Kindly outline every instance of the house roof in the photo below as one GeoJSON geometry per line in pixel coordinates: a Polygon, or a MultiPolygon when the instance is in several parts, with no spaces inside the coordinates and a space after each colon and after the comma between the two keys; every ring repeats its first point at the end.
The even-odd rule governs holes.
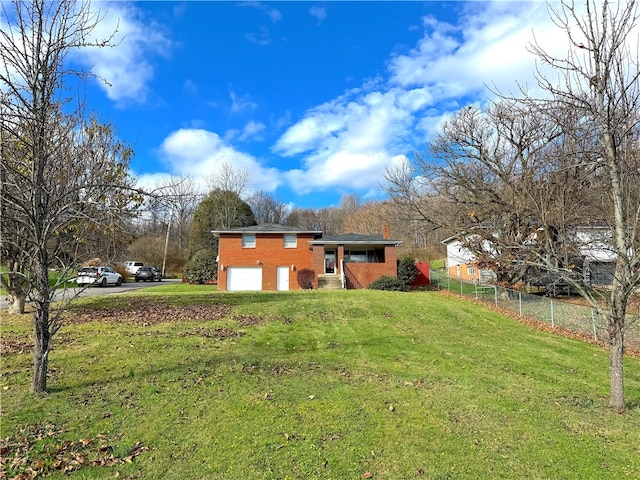
{"type": "Polygon", "coordinates": [[[217,236],[221,234],[242,233],[252,233],[256,234],[263,233],[309,233],[321,235],[323,231],[304,229],[276,224],[264,224],[260,225],[255,225],[244,227],[240,227],[227,230],[212,230],[212,233],[217,236]]]}
{"type": "Polygon", "coordinates": [[[341,244],[356,244],[369,245],[373,244],[382,245],[398,245],[402,243],[402,241],[385,238],[380,235],[363,235],[351,233],[327,237],[323,237],[319,239],[309,241],[309,245],[325,245],[330,244],[334,245],[341,244]]]}

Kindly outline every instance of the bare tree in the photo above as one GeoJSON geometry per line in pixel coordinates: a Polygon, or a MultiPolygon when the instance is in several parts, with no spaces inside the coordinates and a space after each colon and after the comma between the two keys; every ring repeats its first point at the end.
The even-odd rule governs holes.
{"type": "Polygon", "coordinates": [[[629,44],[637,45],[637,6],[635,2],[619,3],[586,1],[584,12],[568,2],[562,2],[560,10],[551,10],[552,19],[568,36],[572,48],[565,58],[554,58],[535,42],[531,48],[541,61],[560,76],[559,82],[538,72],[539,84],[549,95],[542,99],[531,98],[524,92],[517,98],[501,95],[495,103],[482,110],[472,107],[462,109],[449,120],[430,144],[431,157],[419,156],[413,165],[406,164],[386,174],[387,191],[428,225],[457,233],[470,251],[476,254],[480,264],[494,269],[506,283],[515,283],[534,271],[569,285],[587,299],[605,324],[610,344],[609,365],[611,385],[609,405],[620,412],[625,410],[623,372],[624,334],[632,319],[626,314],[630,298],[640,285],[640,146],[638,142],[640,107],[639,63],[629,44]],[[616,264],[611,287],[605,290],[589,281],[589,261],[596,249],[607,251],[616,264]]]}
{"type": "Polygon", "coordinates": [[[399,256],[407,255],[417,259],[424,260],[442,257],[442,247],[438,238],[430,232],[423,223],[407,221],[400,205],[390,200],[385,201],[370,201],[360,204],[347,215],[342,225],[342,233],[354,233],[366,235],[382,235],[386,226],[392,238],[403,242],[399,250],[399,256]]]}
{"type": "Polygon", "coordinates": [[[177,250],[186,256],[188,248],[191,225],[195,208],[204,197],[198,190],[193,179],[186,177],[175,178],[167,176],[158,181],[155,187],[152,191],[153,195],[148,196],[145,206],[145,215],[141,220],[143,227],[144,234],[159,235],[170,235],[169,239],[176,245],[177,250]]]}
{"type": "Polygon", "coordinates": [[[235,166],[229,162],[224,162],[212,173],[206,178],[206,182],[210,191],[217,189],[224,191],[234,192],[241,197],[246,194],[250,179],[250,173],[246,168],[235,166]]]}
{"type": "Polygon", "coordinates": [[[128,245],[127,252],[130,258],[135,258],[146,263],[161,266],[163,275],[181,273],[189,255],[189,242],[193,217],[196,206],[204,196],[198,191],[193,180],[188,177],[180,178],[167,176],[160,179],[146,197],[143,214],[138,219],[136,223],[136,233],[132,242],[128,245]]]}
{"type": "Polygon", "coordinates": [[[623,363],[625,332],[629,325],[627,311],[630,298],[640,285],[640,147],[639,143],[640,99],[640,63],[638,57],[638,7],[636,1],[620,2],[586,0],[584,11],[571,2],[562,2],[560,9],[550,11],[553,22],[566,33],[572,48],[566,57],[558,58],[550,54],[536,41],[530,48],[541,61],[561,77],[560,83],[538,71],[538,83],[552,98],[529,103],[546,111],[555,119],[558,111],[567,109],[575,113],[589,129],[571,129],[568,133],[576,139],[589,135],[593,166],[598,170],[606,188],[602,197],[604,222],[611,234],[607,243],[616,259],[615,271],[611,288],[607,292],[580,290],[607,325],[610,346],[609,357],[610,385],[609,406],[620,412],[625,411],[623,363]]]}
{"type": "Polygon", "coordinates": [[[254,214],[257,224],[283,224],[286,220],[288,213],[288,209],[286,204],[264,191],[259,191],[251,195],[247,200],[254,214]]]}
{"type": "Polygon", "coordinates": [[[501,282],[512,283],[520,279],[525,270],[521,264],[514,263],[512,245],[520,243],[530,234],[531,223],[535,216],[526,193],[532,191],[543,167],[538,157],[548,143],[547,133],[538,116],[522,115],[503,103],[498,103],[483,109],[472,107],[463,108],[444,124],[429,146],[430,156],[417,154],[413,166],[406,162],[387,172],[385,187],[408,221],[415,219],[426,225],[426,229],[441,230],[458,234],[461,242],[477,256],[479,262],[493,269],[501,282]],[[482,248],[489,243],[492,248],[482,248]]]}
{"type": "Polygon", "coordinates": [[[131,186],[128,170],[130,149],[119,143],[113,143],[113,127],[83,121],[81,106],[73,113],[69,113],[74,96],[65,86],[68,77],[79,75],[65,63],[67,56],[73,49],[91,46],[102,47],[110,44],[111,37],[98,41],[89,40],[100,19],[85,2],[36,0],[29,2],[3,3],[0,48],[0,81],[2,85],[2,182],[3,250],[7,242],[17,261],[23,263],[22,274],[27,285],[28,297],[34,304],[34,367],[31,392],[42,392],[46,390],[48,363],[52,337],[60,327],[60,310],[51,311],[55,290],[49,286],[48,271],[53,264],[58,263],[68,266],[70,258],[63,254],[61,235],[80,241],[85,225],[108,229],[113,226],[108,218],[116,218],[135,205],[136,199],[129,195],[131,186]],[[4,228],[12,225],[5,235],[4,228]],[[7,151],[17,153],[4,156],[7,151]]]}

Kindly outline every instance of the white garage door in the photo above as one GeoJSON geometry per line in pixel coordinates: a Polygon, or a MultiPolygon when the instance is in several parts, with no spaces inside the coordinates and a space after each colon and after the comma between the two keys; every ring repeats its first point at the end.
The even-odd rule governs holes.
{"type": "Polygon", "coordinates": [[[262,290],[262,267],[228,267],[227,272],[227,291],[258,291],[262,290]]]}

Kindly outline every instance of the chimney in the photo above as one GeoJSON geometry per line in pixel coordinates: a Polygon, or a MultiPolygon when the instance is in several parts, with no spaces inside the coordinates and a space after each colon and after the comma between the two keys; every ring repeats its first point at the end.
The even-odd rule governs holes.
{"type": "Polygon", "coordinates": [[[383,227],[383,238],[386,239],[390,239],[390,229],[389,224],[385,223],[383,227]]]}

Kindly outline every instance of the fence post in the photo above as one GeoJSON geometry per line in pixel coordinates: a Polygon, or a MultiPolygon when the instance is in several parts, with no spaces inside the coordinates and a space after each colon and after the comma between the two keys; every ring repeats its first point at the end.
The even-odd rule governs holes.
{"type": "Polygon", "coordinates": [[[475,298],[477,302],[478,300],[478,284],[476,283],[474,284],[475,288],[475,298]]]}
{"type": "Polygon", "coordinates": [[[551,324],[552,328],[555,328],[554,319],[554,310],[553,299],[550,299],[551,320],[551,324]]]}
{"type": "Polygon", "coordinates": [[[519,315],[522,316],[522,294],[519,290],[518,294],[519,298],[519,315]]]}
{"type": "Polygon", "coordinates": [[[594,340],[598,341],[597,340],[597,333],[595,317],[594,310],[595,309],[591,308],[591,312],[592,324],[593,328],[594,340]]]}
{"type": "Polygon", "coordinates": [[[495,305],[497,308],[498,304],[498,299],[497,286],[494,286],[494,297],[495,305]]]}
{"type": "Polygon", "coordinates": [[[447,279],[447,289],[450,293],[451,292],[450,281],[450,277],[448,274],[447,279]]]}
{"type": "Polygon", "coordinates": [[[460,279],[460,294],[463,295],[463,281],[464,280],[460,279]]]}

